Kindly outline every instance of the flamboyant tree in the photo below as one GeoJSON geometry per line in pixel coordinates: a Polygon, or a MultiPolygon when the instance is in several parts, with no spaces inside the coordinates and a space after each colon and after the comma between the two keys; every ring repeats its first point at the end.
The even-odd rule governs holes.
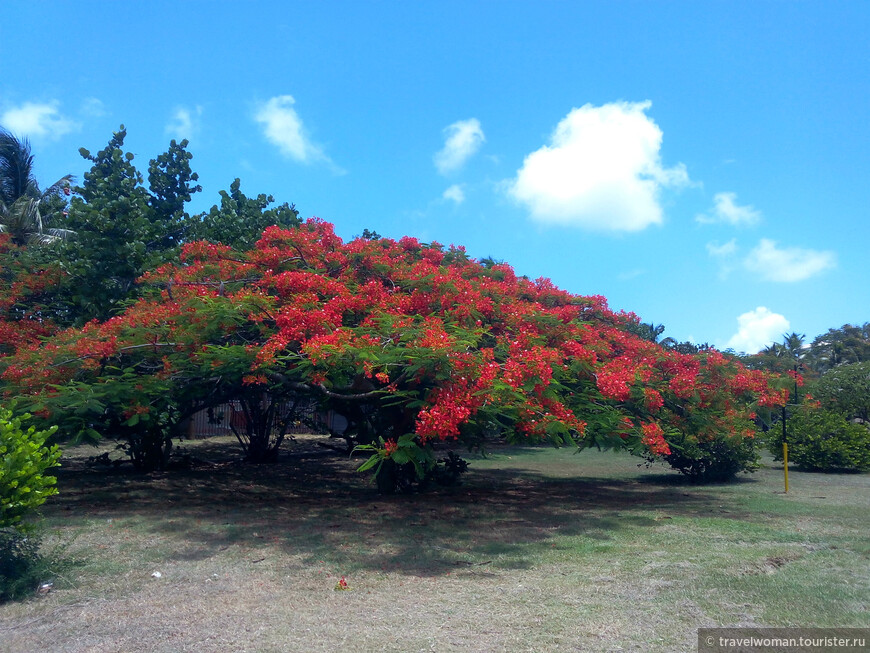
{"type": "Polygon", "coordinates": [[[0,232],[0,358],[13,353],[18,347],[26,345],[37,346],[41,339],[53,333],[57,329],[55,317],[61,308],[55,291],[64,275],[59,265],[27,247],[15,244],[11,234],[0,232]]]}
{"type": "Polygon", "coordinates": [[[184,245],[180,264],[162,264],[141,278],[145,296],[118,316],[61,333],[48,344],[21,350],[7,361],[2,376],[7,393],[30,395],[32,408],[68,431],[127,433],[132,444],[152,448],[148,466],[164,461],[172,427],[194,411],[235,397],[243,400],[248,414],[249,458],[273,457],[289,419],[286,402],[313,401],[346,417],[348,427],[335,435],[374,451],[380,474],[390,475],[398,462],[424,468],[431,460],[431,443],[451,439],[474,445],[495,437],[512,442],[627,448],[665,459],[684,472],[701,477],[727,466],[729,473],[752,466],[753,408],[784,403],[786,392],[772,388],[769,377],[713,350],[687,356],[635,335],[626,327],[638,321],[633,315],[610,312],[603,297],[572,296],[545,279],[522,279],[506,264],[480,265],[460,248],[421,243],[414,239],[356,239],[344,244],[329,224],[313,218],[295,229],[269,228],[249,252],[203,241],[184,245]]]}

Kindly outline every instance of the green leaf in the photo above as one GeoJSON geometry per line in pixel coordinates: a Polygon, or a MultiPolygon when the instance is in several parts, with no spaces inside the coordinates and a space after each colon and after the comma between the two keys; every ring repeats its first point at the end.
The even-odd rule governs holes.
{"type": "Polygon", "coordinates": [[[378,454],[373,455],[356,470],[360,472],[366,471],[372,468],[380,462],[382,462],[382,457],[378,454]]]}

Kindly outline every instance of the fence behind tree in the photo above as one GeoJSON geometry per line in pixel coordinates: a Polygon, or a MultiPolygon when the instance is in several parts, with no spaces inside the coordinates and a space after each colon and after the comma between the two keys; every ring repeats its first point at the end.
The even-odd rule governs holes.
{"type": "MultiPolygon", "coordinates": [[[[233,434],[233,427],[242,433],[246,427],[246,417],[239,401],[231,401],[196,413],[188,420],[188,424],[184,428],[185,437],[196,439],[233,434]]],[[[287,434],[325,433],[344,422],[343,418],[329,411],[323,412],[314,403],[303,406],[296,406],[294,419],[287,429],[287,434]]],[[[293,402],[286,402],[278,406],[278,414],[287,415],[293,407],[293,402]]]]}

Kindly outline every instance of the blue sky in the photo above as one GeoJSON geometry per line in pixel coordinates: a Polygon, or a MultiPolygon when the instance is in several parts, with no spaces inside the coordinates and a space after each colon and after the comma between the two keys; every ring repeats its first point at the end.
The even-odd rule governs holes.
{"type": "Polygon", "coordinates": [[[471,256],[503,259],[531,278],[544,276],[573,293],[606,295],[611,305],[668,327],[664,335],[753,352],[791,330],[813,337],[833,326],[870,321],[870,269],[866,255],[870,231],[870,2],[145,2],[141,3],[5,1],[0,26],[0,124],[31,140],[42,183],[87,170],[78,148],[101,149],[122,122],[140,171],[175,138],[188,138],[203,188],[190,210],[207,210],[238,176],[245,194],[269,193],[331,223],[347,239],[368,228],[390,237],[411,236],[466,247],[471,256]]]}

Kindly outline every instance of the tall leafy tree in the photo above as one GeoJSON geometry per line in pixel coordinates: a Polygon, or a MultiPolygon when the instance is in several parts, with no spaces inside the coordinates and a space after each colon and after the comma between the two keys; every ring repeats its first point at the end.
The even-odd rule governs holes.
{"type": "Polygon", "coordinates": [[[264,230],[272,225],[286,228],[297,227],[300,223],[295,205],[285,203],[274,207],[269,208],[275,201],[271,195],[260,194],[256,197],[249,197],[240,191],[240,181],[237,177],[231,184],[229,192],[220,191],[220,204],[214,206],[206,213],[193,220],[190,226],[189,236],[190,240],[206,240],[211,242],[224,244],[239,250],[251,249],[260,238],[264,230]]]}
{"type": "Polygon", "coordinates": [[[837,329],[830,329],[824,334],[817,336],[813,341],[809,350],[809,361],[817,371],[821,373],[842,365],[870,361],[870,321],[860,326],[854,326],[848,323],[837,329]]]}
{"type": "Polygon", "coordinates": [[[149,188],[144,187],[142,176],[133,164],[134,154],[122,150],[127,131],[122,125],[105,148],[94,155],[84,149],[79,150],[82,156],[93,164],[71,203],[68,225],[78,234],[65,246],[65,260],[72,284],[72,299],[77,311],[79,322],[107,318],[122,308],[126,301],[136,296],[135,281],[144,271],[176,257],[189,219],[183,207],[201,187],[195,184],[199,176],[189,168],[192,156],[186,149],[188,142],[171,141],[168,151],[149,163],[149,188]]]}
{"type": "Polygon", "coordinates": [[[648,323],[631,321],[627,325],[628,330],[643,339],[654,343],[658,342],[659,337],[666,329],[665,325],[661,324],[656,325],[652,322],[648,323]]]}
{"type": "Polygon", "coordinates": [[[845,364],[832,369],[822,376],[817,385],[815,391],[816,398],[820,400],[825,408],[841,414],[848,419],[859,418],[865,422],[870,424],[870,360],[868,362],[845,364]]]}
{"type": "Polygon", "coordinates": [[[800,334],[793,332],[789,334],[783,334],[783,339],[782,346],[787,357],[791,359],[794,363],[798,364],[802,362],[806,355],[806,351],[805,342],[806,338],[805,334],[800,334]]]}

